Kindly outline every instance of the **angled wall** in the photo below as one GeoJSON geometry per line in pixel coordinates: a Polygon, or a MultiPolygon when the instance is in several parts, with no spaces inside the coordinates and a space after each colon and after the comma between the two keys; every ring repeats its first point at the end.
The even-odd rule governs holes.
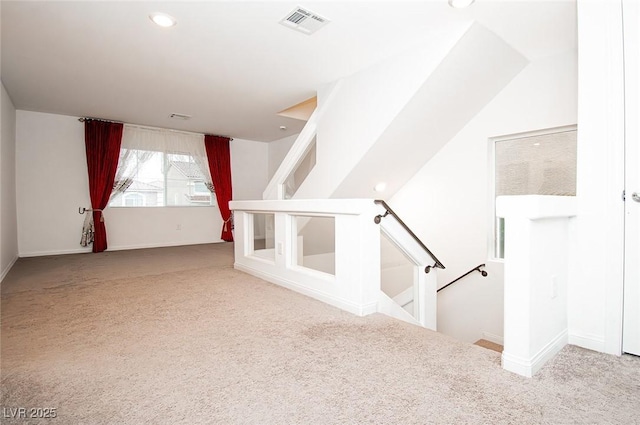
{"type": "Polygon", "coordinates": [[[372,188],[379,182],[386,182],[387,188],[381,195],[389,198],[401,187],[448,142],[518,74],[527,64],[527,60],[495,34],[479,24],[474,24],[448,53],[382,134],[334,191],[332,197],[340,198],[376,196],[372,188]]]}
{"type": "MultiPolygon", "coordinates": [[[[401,112],[466,31],[469,24],[460,24],[459,28],[452,29],[448,38],[434,39],[425,44],[423,49],[404,53],[344,79],[333,90],[330,106],[323,114],[317,125],[317,154],[316,165],[293,198],[301,199],[330,198],[342,183],[401,112]]],[[[318,108],[322,108],[322,91],[318,90],[319,104],[318,108]]]]}
{"type": "MultiPolygon", "coordinates": [[[[416,75],[412,85],[406,85],[402,105],[397,91],[383,92],[380,87],[388,89],[404,80],[407,63],[395,68],[401,61],[394,61],[392,66],[385,64],[341,82],[329,110],[325,112],[318,124],[317,164],[294,197],[325,198],[362,198],[382,197],[388,199],[408,181],[518,74],[527,64],[527,60],[495,34],[478,24],[472,24],[437,62],[422,68],[420,78],[416,75]],[[386,182],[388,188],[382,193],[374,192],[373,187],[379,182],[386,182]],[[354,89],[355,86],[365,92],[365,83],[377,97],[373,99],[354,89]],[[357,120],[352,117],[365,112],[372,116],[357,120]],[[382,95],[392,98],[394,102],[386,102],[382,95]]],[[[304,234],[317,241],[323,229],[305,228],[304,234]]],[[[428,56],[434,58],[433,53],[429,51],[428,56]]]]}

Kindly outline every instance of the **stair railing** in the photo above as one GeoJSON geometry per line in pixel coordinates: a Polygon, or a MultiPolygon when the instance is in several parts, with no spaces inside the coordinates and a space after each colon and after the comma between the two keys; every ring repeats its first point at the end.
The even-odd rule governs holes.
{"type": "Polygon", "coordinates": [[[393,216],[396,220],[403,228],[429,255],[434,261],[434,265],[429,265],[425,267],[425,273],[429,273],[432,268],[436,268],[445,269],[445,266],[437,258],[404,222],[391,208],[384,200],[374,200],[374,203],[382,206],[385,210],[385,214],[379,214],[374,217],[374,221],[376,224],[380,224],[383,218],[389,215],[393,216]]]}
{"type": "Polygon", "coordinates": [[[489,273],[481,269],[486,266],[484,265],[486,264],[481,264],[479,265],[460,276],[437,290],[437,292],[439,292],[460,280],[475,271],[480,272],[483,277],[487,277],[489,273]]]}

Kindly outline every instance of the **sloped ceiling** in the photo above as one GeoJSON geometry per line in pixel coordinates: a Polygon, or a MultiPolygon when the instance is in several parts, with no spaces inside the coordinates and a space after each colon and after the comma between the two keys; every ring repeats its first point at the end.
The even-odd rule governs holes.
{"type": "Polygon", "coordinates": [[[139,2],[106,1],[90,2],[49,1],[5,1],[0,2],[2,51],[1,78],[17,109],[103,118],[154,126],[217,134],[253,140],[270,141],[299,132],[304,122],[276,115],[280,111],[314,96],[319,87],[364,69],[382,60],[418,47],[427,40],[446,36],[448,29],[476,19],[530,59],[571,48],[575,45],[575,1],[478,1],[466,10],[451,9],[445,1],[322,1],[295,3],[285,1],[139,2]],[[310,36],[286,28],[277,22],[299,4],[331,20],[327,26],[310,36]],[[179,22],[174,28],[158,28],[147,17],[156,10],[170,14],[179,22]],[[179,121],[168,119],[171,112],[192,115],[192,120],[179,121]]]}

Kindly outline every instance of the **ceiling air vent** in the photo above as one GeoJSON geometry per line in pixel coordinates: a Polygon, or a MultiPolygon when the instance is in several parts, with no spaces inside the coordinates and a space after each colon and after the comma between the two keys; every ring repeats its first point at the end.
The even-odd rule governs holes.
{"type": "Polygon", "coordinates": [[[331,21],[315,13],[301,7],[297,7],[279,22],[283,25],[308,35],[311,35],[325,25],[331,21]]]}
{"type": "Polygon", "coordinates": [[[169,117],[173,119],[186,120],[188,120],[192,118],[192,116],[184,114],[175,113],[171,113],[169,117]]]}

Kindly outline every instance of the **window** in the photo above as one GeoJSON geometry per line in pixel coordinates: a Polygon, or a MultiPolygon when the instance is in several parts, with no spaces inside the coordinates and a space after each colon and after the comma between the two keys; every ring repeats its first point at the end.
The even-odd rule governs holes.
{"type": "Polygon", "coordinates": [[[128,126],[125,126],[116,178],[109,206],[129,207],[134,206],[154,207],[163,206],[206,206],[214,204],[215,198],[210,190],[210,179],[204,144],[204,136],[193,134],[128,126]]]}
{"type": "Polygon", "coordinates": [[[576,196],[576,159],[577,133],[576,126],[571,126],[496,138],[490,140],[490,148],[493,152],[494,176],[492,188],[493,217],[492,236],[494,257],[500,259],[504,258],[504,242],[505,228],[504,219],[495,217],[495,200],[496,196],[513,195],[541,195],[576,196]]]}
{"type": "Polygon", "coordinates": [[[145,199],[143,194],[137,193],[133,192],[135,193],[125,193],[122,197],[123,202],[123,206],[137,207],[146,205],[145,204],[145,199]]]}
{"type": "Polygon", "coordinates": [[[203,181],[197,181],[195,182],[194,183],[194,193],[201,194],[206,194],[210,193],[209,189],[208,189],[203,181]]]}

